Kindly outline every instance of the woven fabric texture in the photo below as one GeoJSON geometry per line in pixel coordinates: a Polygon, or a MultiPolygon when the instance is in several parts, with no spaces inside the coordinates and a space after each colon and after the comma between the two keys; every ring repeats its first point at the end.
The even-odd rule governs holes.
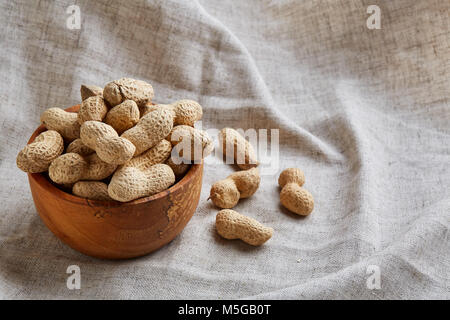
{"type": "Polygon", "coordinates": [[[199,1],[49,1],[18,0],[0,2],[0,109],[0,299],[175,299],[226,298],[287,299],[450,299],[450,254],[449,235],[450,213],[450,57],[449,2],[434,0],[369,1],[365,0],[199,1]],[[80,84],[104,85],[110,81],[125,76],[145,80],[153,84],[156,102],[167,103],[183,98],[197,100],[204,108],[203,128],[277,129],[279,133],[279,153],[261,165],[264,172],[259,190],[253,197],[239,203],[235,209],[274,228],[274,235],[265,245],[255,248],[238,241],[227,241],[217,235],[214,226],[217,209],[207,200],[211,184],[236,170],[211,156],[205,167],[202,192],[197,211],[182,233],[167,246],[145,257],[123,261],[104,261],[82,255],[62,243],[45,227],[34,207],[26,175],[16,168],[15,157],[39,123],[39,116],[46,108],[71,106],[80,103],[80,84]],[[305,172],[307,189],[315,196],[315,209],[309,217],[301,218],[282,208],[279,203],[278,174],[286,167],[299,167],[305,172]],[[68,290],[66,268],[77,264],[81,271],[81,290],[68,290]],[[367,8],[375,3],[381,10],[381,29],[369,29],[367,8]],[[68,7],[74,4],[80,8],[80,29],[68,29],[67,22],[73,13],[68,7]],[[366,283],[379,270],[380,288],[371,290],[366,283]]]}

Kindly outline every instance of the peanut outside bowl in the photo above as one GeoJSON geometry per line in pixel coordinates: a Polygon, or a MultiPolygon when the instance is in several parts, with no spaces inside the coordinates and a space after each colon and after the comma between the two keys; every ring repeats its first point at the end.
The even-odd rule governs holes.
{"type": "MultiPolygon", "coordinates": [[[[77,251],[93,257],[109,259],[120,259],[137,257],[147,254],[160,248],[171,241],[181,232],[193,215],[198,204],[202,185],[203,163],[193,165],[183,178],[167,190],[152,196],[139,199],[125,203],[114,201],[98,201],[81,198],[65,192],[54,185],[47,177],[45,173],[28,174],[29,183],[36,209],[46,226],[62,241],[77,251]]],[[[46,130],[42,125],[33,134],[27,143],[31,143],[37,135],[46,130]]],[[[66,109],[66,111],[77,112],[79,105],[66,109]]]]}

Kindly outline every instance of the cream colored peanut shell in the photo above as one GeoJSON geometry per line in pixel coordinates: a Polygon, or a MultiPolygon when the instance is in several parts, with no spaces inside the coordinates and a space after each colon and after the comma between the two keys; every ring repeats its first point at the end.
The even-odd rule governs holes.
{"type": "Polygon", "coordinates": [[[164,163],[169,157],[171,153],[172,147],[169,141],[162,139],[159,143],[142,154],[133,158],[118,169],[118,171],[124,168],[129,167],[134,167],[140,170],[144,170],[148,169],[152,166],[159,163],[164,163]]]}
{"type": "MultiPolygon", "coordinates": [[[[136,199],[137,198],[149,195],[153,192],[148,190],[149,186],[145,180],[147,175],[151,177],[154,170],[153,166],[164,162],[169,158],[171,151],[171,144],[166,140],[162,140],[158,144],[141,155],[137,156],[118,168],[114,174],[110,184],[111,185],[110,190],[114,199],[124,202],[136,199]],[[136,176],[131,175],[134,172],[136,176]],[[141,185],[135,185],[136,183],[141,185]]],[[[160,172],[170,176],[166,167],[162,167],[160,172]]],[[[150,188],[154,186],[155,182],[150,182],[150,188]]],[[[165,185],[163,181],[161,185],[165,185]]]]}
{"type": "Polygon", "coordinates": [[[140,170],[134,167],[126,167],[114,174],[108,187],[108,193],[110,197],[118,201],[125,202],[131,201],[139,198],[153,195],[162,191],[170,187],[175,181],[175,176],[171,168],[164,164],[156,164],[145,170],[140,170]]]}
{"type": "Polygon", "coordinates": [[[234,181],[235,184],[240,193],[240,198],[247,198],[253,195],[257,190],[260,184],[260,177],[259,172],[257,168],[252,168],[250,169],[236,172],[231,174],[228,178],[234,181]]]}
{"type": "Polygon", "coordinates": [[[141,118],[150,112],[154,111],[164,106],[164,107],[169,105],[159,104],[153,104],[150,102],[151,103],[147,103],[141,106],[139,106],[140,115],[140,119],[141,118]]]}
{"type": "Polygon", "coordinates": [[[212,186],[210,192],[210,198],[215,205],[220,208],[229,209],[234,207],[238,204],[240,197],[239,191],[236,187],[235,183],[232,180],[226,179],[215,183],[212,186]]]}
{"type": "Polygon", "coordinates": [[[140,108],[141,117],[150,112],[156,110],[160,108],[166,108],[174,113],[174,126],[183,125],[194,126],[194,123],[202,118],[203,113],[201,105],[197,102],[192,100],[182,99],[184,100],[179,100],[171,104],[159,104],[157,105],[147,104],[141,107],[140,108]]]}
{"type": "Polygon", "coordinates": [[[68,141],[72,141],[80,137],[80,125],[78,122],[78,117],[77,113],[68,112],[62,109],[58,108],[50,108],[43,112],[40,119],[42,124],[49,130],[54,130],[58,132],[64,139],[68,141]]]}
{"type": "Polygon", "coordinates": [[[80,108],[78,112],[78,121],[80,125],[87,121],[101,121],[105,118],[108,111],[108,108],[104,101],[103,96],[92,96],[82,101],[80,108]]]}
{"type": "Polygon", "coordinates": [[[114,128],[109,125],[98,121],[86,121],[81,127],[80,133],[80,137],[84,145],[94,150],[96,149],[98,139],[103,138],[107,138],[118,137],[118,135],[114,128]]]}
{"type": "Polygon", "coordinates": [[[283,170],[280,175],[278,181],[278,183],[280,187],[284,187],[287,183],[296,183],[300,186],[302,186],[305,182],[305,177],[303,171],[297,168],[288,168],[284,170],[283,170]]]}
{"type": "Polygon", "coordinates": [[[221,149],[222,153],[226,159],[227,163],[234,159],[234,163],[238,165],[239,168],[246,170],[258,166],[258,162],[256,154],[251,144],[237,131],[231,128],[223,128],[219,134],[219,139],[222,150],[221,149]]]}
{"type": "Polygon", "coordinates": [[[76,153],[66,153],[53,160],[48,169],[50,179],[56,183],[61,184],[67,184],[74,183],[81,180],[96,180],[94,181],[102,180],[108,177],[116,170],[117,166],[115,165],[109,164],[101,160],[95,153],[88,156],[84,157],[76,153]]]}
{"type": "Polygon", "coordinates": [[[309,215],[313,211],[314,207],[314,201],[313,197],[310,192],[295,183],[287,183],[282,189],[280,193],[280,201],[284,207],[293,212],[299,215],[309,215]]]}
{"type": "Polygon", "coordinates": [[[103,95],[106,101],[113,107],[121,103],[126,100],[132,100],[136,102],[138,106],[142,106],[151,101],[154,95],[153,87],[148,83],[144,81],[130,78],[123,78],[111,82],[106,85],[103,91],[103,95]]]}
{"type": "Polygon", "coordinates": [[[69,144],[66,149],[66,153],[77,153],[83,156],[86,156],[91,154],[95,152],[94,150],[88,147],[84,144],[80,138],[76,139],[69,144]]]}
{"type": "Polygon", "coordinates": [[[167,139],[171,142],[174,148],[174,153],[188,162],[198,162],[202,159],[208,156],[213,150],[214,146],[212,140],[206,131],[199,130],[195,128],[185,125],[181,125],[174,127],[167,139]]]}
{"type": "Polygon", "coordinates": [[[32,173],[37,173],[47,171],[52,161],[62,153],[64,149],[64,142],[62,136],[57,131],[51,130],[43,132],[36,137],[33,143],[27,145],[20,151],[16,159],[16,163],[19,169],[25,172],[32,173]]]}
{"type": "Polygon", "coordinates": [[[77,196],[84,198],[94,200],[107,201],[114,200],[109,197],[108,191],[108,187],[106,183],[97,181],[78,181],[73,185],[72,189],[72,193],[77,196]]]}
{"type": "Polygon", "coordinates": [[[273,229],[265,226],[256,220],[229,209],[223,209],[216,215],[216,230],[224,239],[239,239],[253,246],[259,246],[263,244],[273,236],[273,229]]]}
{"type": "Polygon", "coordinates": [[[147,114],[139,120],[139,122],[133,127],[125,131],[121,136],[121,137],[130,141],[136,148],[134,156],[136,156],[154,146],[169,135],[173,127],[173,113],[163,109],[158,109],[147,114]]]}
{"type": "Polygon", "coordinates": [[[96,153],[102,160],[110,164],[119,165],[124,164],[130,160],[133,156],[135,152],[136,148],[129,140],[119,137],[114,137],[110,138],[99,138],[97,141],[96,153]]]}
{"type": "Polygon", "coordinates": [[[194,126],[194,123],[202,118],[203,114],[202,107],[198,102],[192,100],[185,99],[179,100],[175,102],[171,105],[175,113],[175,125],[183,125],[194,126]]]}
{"type": "Polygon", "coordinates": [[[125,131],[133,127],[139,120],[140,117],[138,105],[132,100],[126,100],[118,105],[112,108],[106,115],[105,122],[113,127],[119,135],[125,131]]]}
{"type": "Polygon", "coordinates": [[[257,168],[252,168],[248,170],[236,172],[228,176],[226,179],[218,181],[212,185],[210,192],[210,198],[217,207],[230,209],[237,205],[239,199],[251,197],[258,189],[260,182],[260,176],[257,168]]]}
{"type": "Polygon", "coordinates": [[[88,147],[96,151],[97,155],[104,161],[110,164],[120,165],[125,163],[133,157],[136,149],[135,145],[129,140],[119,137],[116,131],[110,125],[97,121],[85,121],[81,127],[80,136],[83,143],[88,147]]]}

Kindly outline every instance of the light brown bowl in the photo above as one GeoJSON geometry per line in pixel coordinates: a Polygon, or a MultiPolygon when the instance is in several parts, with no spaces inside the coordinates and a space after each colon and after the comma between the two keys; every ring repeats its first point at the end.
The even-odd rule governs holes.
{"type": "MultiPolygon", "coordinates": [[[[147,254],[160,248],[171,241],[181,232],[193,215],[198,204],[202,185],[203,163],[193,165],[183,178],[170,188],[153,196],[142,198],[126,203],[114,201],[98,201],[81,198],[61,190],[50,181],[45,174],[28,174],[30,188],[36,208],[41,218],[49,229],[62,241],[77,251],[93,257],[111,259],[120,259],[137,257],[147,254]]],[[[46,129],[41,125],[33,134],[28,143],[34,141],[35,137],[46,129]]],[[[80,105],[66,109],[66,111],[77,112],[80,105]]]]}

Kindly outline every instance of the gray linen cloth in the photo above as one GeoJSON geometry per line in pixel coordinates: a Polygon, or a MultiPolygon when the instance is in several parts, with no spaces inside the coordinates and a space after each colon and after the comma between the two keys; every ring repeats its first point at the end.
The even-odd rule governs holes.
{"type": "Polygon", "coordinates": [[[127,299],[187,298],[370,299],[450,298],[450,248],[449,244],[450,184],[450,58],[449,1],[427,0],[368,1],[364,0],[200,1],[37,1],[19,0],[0,2],[0,98],[1,102],[0,159],[0,298],[127,299]],[[45,226],[36,213],[25,174],[15,167],[15,157],[39,123],[39,114],[48,107],[67,107],[79,103],[80,84],[103,84],[124,76],[147,80],[154,86],[157,102],[170,102],[182,98],[198,100],[204,108],[203,128],[279,129],[279,154],[272,157],[257,193],[252,197],[239,203],[236,209],[275,229],[274,236],[264,246],[253,248],[237,240],[229,241],[220,238],[213,229],[217,209],[207,200],[211,184],[236,170],[211,156],[205,168],[202,193],[197,212],[182,233],[164,248],[145,257],[124,261],[104,261],[84,256],[60,242],[45,226]],[[308,218],[300,218],[279,205],[278,173],[286,167],[299,167],[306,173],[306,187],[315,196],[315,209],[308,218]],[[75,264],[81,269],[81,290],[68,290],[66,268],[75,264]],[[368,29],[369,5],[380,7],[381,29],[368,29]],[[80,29],[76,28],[76,10],[71,5],[79,6],[80,29]]]}

